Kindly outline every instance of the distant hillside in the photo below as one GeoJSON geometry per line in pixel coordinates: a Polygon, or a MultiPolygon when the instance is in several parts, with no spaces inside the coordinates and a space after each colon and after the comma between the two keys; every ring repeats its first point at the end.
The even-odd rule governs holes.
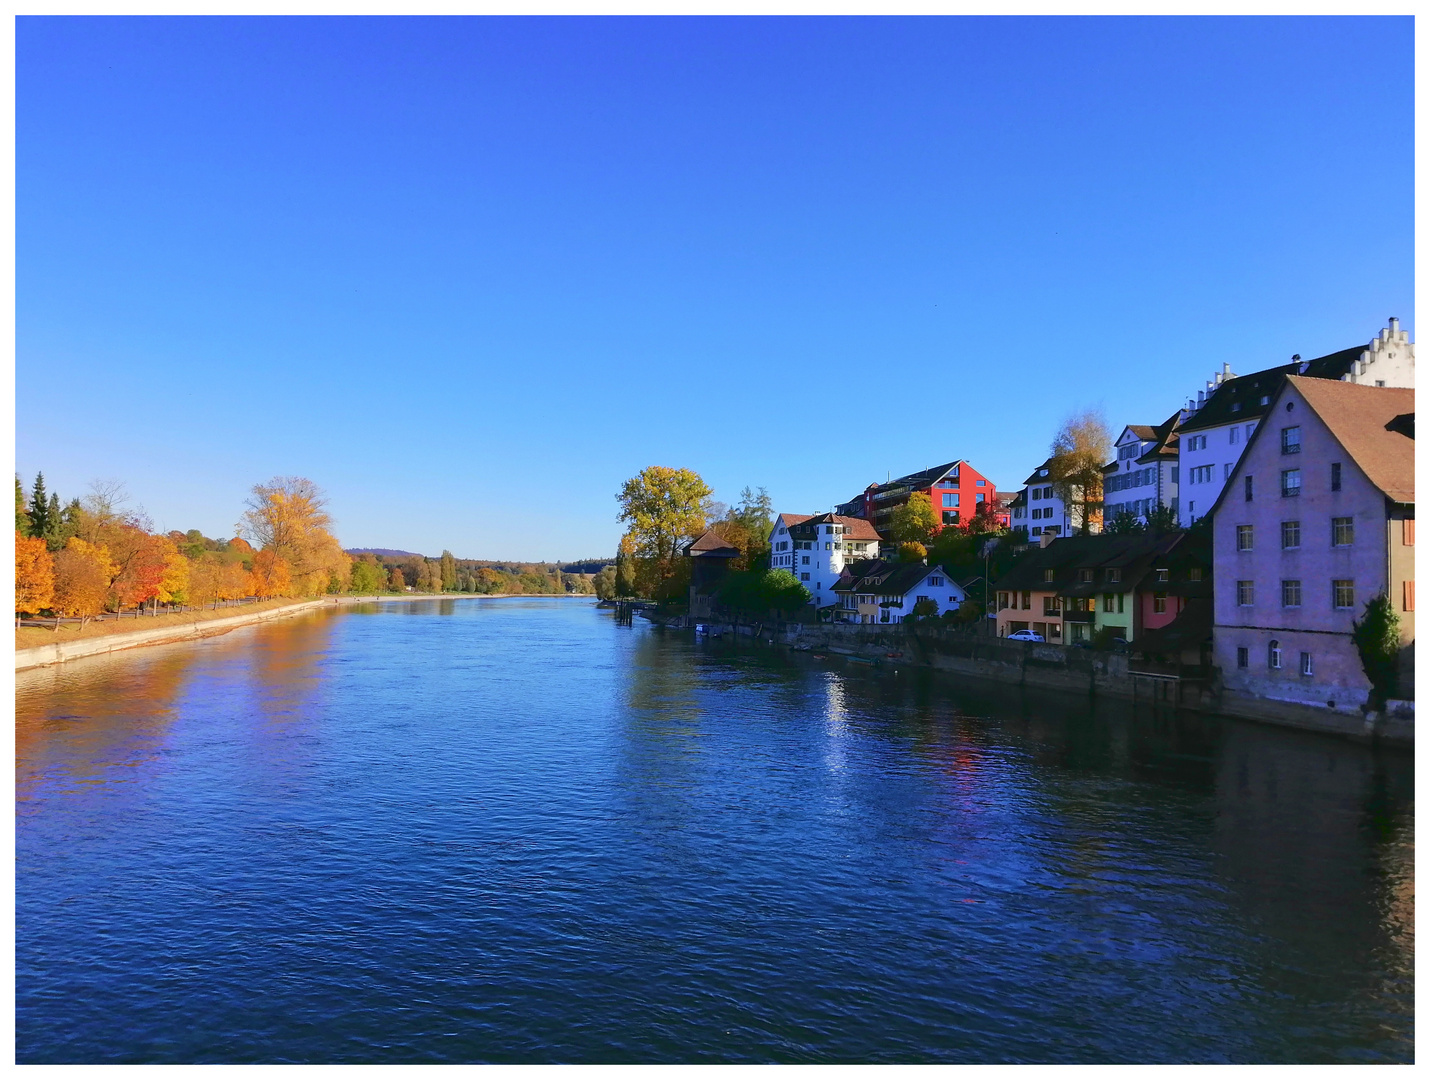
{"type": "Polygon", "coordinates": [[[370,553],[380,556],[392,558],[423,557],[418,553],[395,549],[377,548],[354,548],[345,550],[348,555],[358,555],[370,553]]]}

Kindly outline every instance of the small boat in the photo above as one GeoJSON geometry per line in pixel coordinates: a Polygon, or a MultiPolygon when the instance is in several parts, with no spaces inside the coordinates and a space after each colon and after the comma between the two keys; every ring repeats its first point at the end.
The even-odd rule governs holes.
{"type": "Polygon", "coordinates": [[[826,658],[825,654],[813,653],[812,655],[813,659],[818,660],[825,660],[826,658]]]}
{"type": "Polygon", "coordinates": [[[876,659],[854,656],[849,656],[850,663],[871,667],[876,665],[880,662],[876,659]]]}

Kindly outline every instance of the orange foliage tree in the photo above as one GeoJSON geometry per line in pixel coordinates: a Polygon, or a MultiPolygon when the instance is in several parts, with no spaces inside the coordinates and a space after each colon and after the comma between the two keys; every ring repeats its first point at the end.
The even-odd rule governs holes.
{"type": "Polygon", "coordinates": [[[293,590],[289,564],[272,549],[265,549],[255,557],[253,570],[249,576],[251,593],[261,598],[267,598],[290,595],[293,590]]]}
{"type": "Polygon", "coordinates": [[[118,569],[105,546],[90,543],[73,536],[64,549],[54,555],[54,594],[52,604],[53,609],[66,616],[79,616],[85,621],[103,610],[112,580],[118,569]]]}
{"type": "Polygon", "coordinates": [[[17,530],[15,548],[16,560],[15,583],[16,613],[36,613],[51,606],[54,590],[54,573],[53,562],[44,539],[39,537],[23,537],[17,530]]]}
{"type": "Polygon", "coordinates": [[[318,487],[304,477],[275,477],[268,485],[254,485],[238,529],[248,538],[283,560],[288,569],[290,583],[283,592],[310,595],[330,591],[341,591],[349,580],[351,560],[328,530],[332,522],[325,509],[326,501],[318,487]]]}

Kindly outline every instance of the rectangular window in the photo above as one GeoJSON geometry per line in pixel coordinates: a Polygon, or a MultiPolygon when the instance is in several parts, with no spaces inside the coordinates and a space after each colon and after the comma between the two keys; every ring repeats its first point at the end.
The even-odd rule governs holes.
{"type": "Polygon", "coordinates": [[[1253,606],[1254,602],[1254,582],[1250,580],[1237,580],[1237,602],[1239,606],[1253,606]]]}
{"type": "Polygon", "coordinates": [[[1121,578],[1121,573],[1120,568],[1109,568],[1105,570],[1105,580],[1110,583],[1120,582],[1121,578]]]}
{"type": "Polygon", "coordinates": [[[1244,525],[1238,525],[1236,528],[1236,547],[1238,551],[1248,551],[1253,550],[1253,526],[1249,524],[1244,525]]]}
{"type": "Polygon", "coordinates": [[[929,581],[930,587],[942,587],[943,583],[943,579],[939,576],[930,576],[929,581]]]}
{"type": "Polygon", "coordinates": [[[1054,569],[1050,568],[1044,570],[1043,579],[1046,582],[1052,582],[1054,579],[1054,569]]]}
{"type": "Polygon", "coordinates": [[[1088,583],[1093,581],[1094,571],[1089,568],[1083,568],[1078,571],[1079,582],[1088,583]]]}
{"type": "Polygon", "coordinates": [[[1250,440],[1256,428],[1256,423],[1250,423],[1245,426],[1246,439],[1250,440]]]}
{"type": "Polygon", "coordinates": [[[1103,595],[1103,611],[1109,613],[1114,612],[1114,594],[1109,594],[1103,595]]]}
{"type": "Polygon", "coordinates": [[[976,482],[976,486],[986,486],[986,481],[981,479],[976,482]]]}
{"type": "Polygon", "coordinates": [[[1044,596],[1043,612],[1045,616],[1055,615],[1059,613],[1059,599],[1054,596],[1044,596]]]}
{"type": "Polygon", "coordinates": [[[1163,592],[1154,593],[1153,600],[1153,612],[1160,614],[1165,613],[1167,609],[1167,594],[1163,592]]]}
{"type": "Polygon", "coordinates": [[[1308,652],[1300,652],[1300,675],[1309,677],[1313,675],[1312,655],[1308,652]]]}
{"type": "Polygon", "coordinates": [[[1301,606],[1301,580],[1281,580],[1281,603],[1284,608],[1296,608],[1301,606]]]}
{"type": "Polygon", "coordinates": [[[1406,546],[1414,546],[1415,540],[1415,520],[1411,518],[1402,519],[1402,543],[1406,546]]]}
{"type": "Polygon", "coordinates": [[[1333,607],[1337,609],[1351,609],[1355,607],[1354,584],[1352,579],[1336,579],[1332,581],[1333,607]]]}
{"type": "Polygon", "coordinates": [[[959,493],[955,492],[953,493],[944,493],[942,497],[942,505],[947,508],[959,507],[959,493]]]}
{"type": "Polygon", "coordinates": [[[1253,500],[1253,477],[1247,474],[1244,478],[1244,499],[1249,502],[1253,500]]]}
{"type": "Polygon", "coordinates": [[[806,582],[810,580],[810,573],[801,573],[801,581],[806,581],[806,582]]]}
{"type": "Polygon", "coordinates": [[[1281,430],[1281,453],[1285,455],[1301,453],[1301,429],[1298,425],[1286,427],[1281,430]]]}
{"type": "Polygon", "coordinates": [[[1281,470],[1281,497],[1292,497],[1299,496],[1301,487],[1301,477],[1299,469],[1281,470]]]}
{"type": "Polygon", "coordinates": [[[985,500],[985,492],[975,492],[975,500],[977,504],[982,504],[985,500]]]}
{"type": "Polygon", "coordinates": [[[1031,592],[1026,590],[1022,592],[1021,605],[1022,610],[1031,610],[1031,592]]]}
{"type": "Polygon", "coordinates": [[[1007,609],[1009,606],[1009,592],[998,592],[998,604],[999,610],[1007,609]]]}
{"type": "Polygon", "coordinates": [[[1352,546],[1354,539],[1354,521],[1352,517],[1337,517],[1332,519],[1332,544],[1336,547],[1352,546]]]}
{"type": "Polygon", "coordinates": [[[1411,613],[1415,610],[1415,580],[1407,580],[1403,582],[1403,610],[1411,613]]]}
{"type": "Polygon", "coordinates": [[[1155,580],[1158,582],[1169,582],[1169,569],[1157,569],[1155,572],[1155,580]]]}
{"type": "Polygon", "coordinates": [[[1229,439],[1229,443],[1232,445],[1237,445],[1240,441],[1241,432],[1239,427],[1234,426],[1228,431],[1229,439]]]}
{"type": "Polygon", "coordinates": [[[1224,472],[1223,479],[1224,481],[1228,480],[1234,468],[1234,463],[1226,463],[1224,466],[1224,472]]]}
{"type": "Polygon", "coordinates": [[[802,556],[802,565],[810,565],[810,556],[802,556]]]}
{"type": "Polygon", "coordinates": [[[1188,580],[1192,582],[1199,582],[1203,580],[1203,569],[1200,567],[1189,567],[1187,573],[1188,580]]]}
{"type": "Polygon", "coordinates": [[[1281,548],[1286,549],[1300,548],[1300,521],[1282,521],[1281,526],[1281,548]]]}
{"type": "Polygon", "coordinates": [[[1237,659],[1237,668],[1249,668],[1249,651],[1247,647],[1238,647],[1236,651],[1237,659]]]}
{"type": "Polygon", "coordinates": [[[1331,464],[1330,468],[1331,472],[1330,479],[1330,491],[1341,491],[1342,463],[1336,462],[1331,464]]]}

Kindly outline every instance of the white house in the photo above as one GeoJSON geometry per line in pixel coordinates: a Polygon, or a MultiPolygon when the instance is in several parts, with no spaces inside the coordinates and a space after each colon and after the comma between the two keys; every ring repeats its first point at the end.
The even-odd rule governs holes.
{"type": "Polygon", "coordinates": [[[1393,317],[1372,342],[1304,362],[1296,355],[1290,363],[1238,378],[1226,364],[1180,415],[1181,494],[1179,517],[1184,528],[1211,511],[1284,376],[1304,376],[1372,386],[1414,388],[1414,345],[1393,317]]]}
{"type": "Polygon", "coordinates": [[[1055,536],[1066,536],[1078,531],[1081,526],[1081,510],[1075,506],[1068,508],[1057,494],[1050,476],[1050,461],[1044,461],[1026,480],[1023,488],[1010,504],[1010,528],[1026,527],[1029,537],[1038,537],[1046,533],[1055,536]]]}
{"type": "Polygon", "coordinates": [[[1174,512],[1178,510],[1179,467],[1178,462],[1179,423],[1181,413],[1176,413],[1161,425],[1127,425],[1115,443],[1116,460],[1104,468],[1104,527],[1124,510],[1145,523],[1148,513],[1160,503],[1174,512]]]}
{"type": "Polygon", "coordinates": [[[773,525],[770,536],[772,568],[790,570],[811,593],[811,603],[816,607],[827,607],[838,601],[832,590],[850,562],[877,558],[880,536],[871,523],[864,519],[826,513],[820,515],[780,514],[773,525]]]}
{"type": "Polygon", "coordinates": [[[857,567],[835,584],[832,591],[839,603],[835,616],[839,621],[869,623],[899,623],[912,613],[919,600],[930,599],[937,605],[939,616],[949,610],[956,610],[967,597],[965,590],[940,567],[916,563],[891,563],[880,560],[864,566],[857,567]]]}

